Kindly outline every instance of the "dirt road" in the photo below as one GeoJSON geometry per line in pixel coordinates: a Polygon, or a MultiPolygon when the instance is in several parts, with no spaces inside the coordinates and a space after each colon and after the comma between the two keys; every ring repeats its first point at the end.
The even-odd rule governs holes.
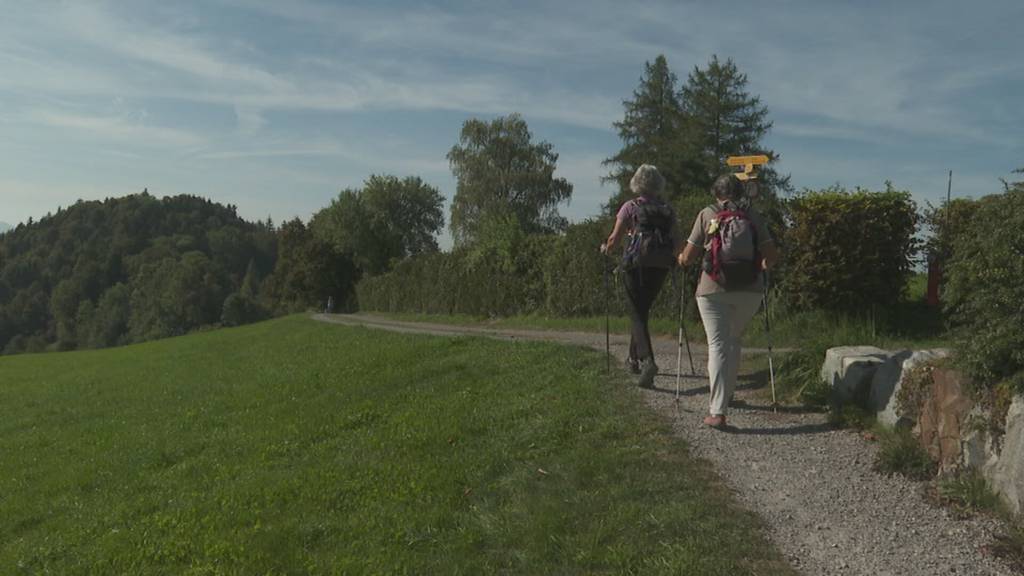
{"type": "MultiPolygon", "coordinates": [[[[871,470],[877,445],[853,431],[831,429],[823,413],[792,410],[773,413],[764,401],[764,374],[741,376],[727,432],[708,429],[700,423],[707,410],[706,348],[698,343],[692,345],[698,375],[682,377],[682,392],[677,403],[675,393],[676,340],[655,340],[657,364],[662,367],[653,390],[637,389],[637,393],[650,408],[672,419],[674,432],[685,440],[694,454],[710,462],[741,503],[764,518],[770,537],[796,569],[807,575],[852,575],[875,576],[959,574],[964,575],[1005,575],[1014,574],[986,549],[999,525],[992,519],[957,519],[945,509],[930,505],[924,498],[922,485],[897,477],[884,477],[871,470]]],[[[528,330],[498,329],[394,321],[370,315],[316,315],[317,320],[411,333],[484,336],[509,340],[540,340],[595,347],[604,351],[605,334],[528,330]]],[[[628,336],[611,336],[612,361],[622,362],[627,354],[628,336]]],[[[633,385],[623,372],[623,386],[633,385]]],[[[684,373],[690,372],[684,351],[684,373]]],[[[744,354],[758,354],[764,351],[748,350],[744,354]]]]}

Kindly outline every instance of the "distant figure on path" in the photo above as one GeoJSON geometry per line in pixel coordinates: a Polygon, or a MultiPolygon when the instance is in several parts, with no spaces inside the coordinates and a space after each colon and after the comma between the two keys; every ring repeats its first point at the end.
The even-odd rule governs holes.
{"type": "Polygon", "coordinates": [[[334,309],[334,301],[333,296],[329,296],[327,300],[327,304],[326,311],[328,313],[333,313],[334,309]]]}
{"type": "Polygon", "coordinates": [[[709,360],[710,402],[709,413],[703,424],[716,428],[725,427],[727,409],[736,386],[741,354],[741,337],[745,328],[760,307],[764,285],[764,272],[774,265],[780,254],[761,215],[750,206],[750,199],[745,197],[742,183],[734,175],[726,174],[717,178],[712,187],[715,203],[702,210],[698,215],[678,261],[681,266],[691,265],[703,256],[702,270],[696,291],[697,303],[707,337],[709,360]]]}
{"type": "Polygon", "coordinates": [[[674,261],[680,243],[677,239],[674,209],[660,197],[666,182],[655,166],[645,164],[639,167],[630,181],[630,188],[636,197],[624,203],[619,209],[612,232],[599,249],[605,254],[613,250],[622,236],[628,232],[629,239],[624,249],[622,262],[619,268],[623,276],[631,322],[631,337],[627,364],[634,374],[639,373],[638,386],[651,388],[658,369],[653,355],[648,326],[649,312],[674,261]]]}

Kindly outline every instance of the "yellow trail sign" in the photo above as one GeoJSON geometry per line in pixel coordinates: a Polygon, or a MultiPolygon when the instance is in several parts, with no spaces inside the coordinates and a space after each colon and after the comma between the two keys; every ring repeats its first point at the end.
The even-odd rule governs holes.
{"type": "Polygon", "coordinates": [[[741,167],[741,170],[735,173],[736,178],[742,181],[752,180],[756,178],[756,167],[768,163],[769,159],[767,155],[750,155],[746,156],[731,156],[726,159],[727,165],[735,167],[741,167]]]}

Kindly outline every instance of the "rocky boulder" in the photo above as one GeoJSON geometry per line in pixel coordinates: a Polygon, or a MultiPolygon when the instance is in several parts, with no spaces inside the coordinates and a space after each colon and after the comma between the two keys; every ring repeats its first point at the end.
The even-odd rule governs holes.
{"type": "Polygon", "coordinates": [[[915,366],[927,361],[931,361],[948,356],[949,351],[945,349],[933,349],[917,351],[903,350],[891,355],[875,372],[871,382],[868,400],[868,407],[876,412],[878,421],[883,424],[892,427],[900,425],[913,426],[913,422],[906,418],[899,412],[896,401],[898,393],[907,377],[915,366]]]}
{"type": "Polygon", "coordinates": [[[1001,495],[1014,514],[1021,514],[1024,503],[1024,398],[1017,394],[1013,400],[1006,417],[1005,434],[1002,440],[1002,448],[998,459],[991,459],[983,471],[996,492],[1001,495]]]}
{"type": "Polygon", "coordinates": [[[844,346],[827,349],[821,372],[821,378],[830,385],[832,402],[837,405],[856,400],[866,400],[873,376],[878,367],[886,361],[893,353],[873,346],[844,346]]]}

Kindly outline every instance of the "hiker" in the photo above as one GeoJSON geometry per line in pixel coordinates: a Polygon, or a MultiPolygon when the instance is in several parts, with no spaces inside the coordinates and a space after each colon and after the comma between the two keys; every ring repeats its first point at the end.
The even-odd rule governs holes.
{"type": "Polygon", "coordinates": [[[710,389],[709,415],[703,419],[705,425],[716,428],[725,427],[727,409],[736,386],[741,350],[741,337],[744,329],[760,307],[765,273],[778,259],[778,251],[762,216],[750,206],[750,199],[745,197],[743,184],[731,173],[717,178],[711,188],[716,201],[698,214],[685,247],[678,257],[680,266],[695,264],[703,255],[703,265],[696,291],[697,304],[707,337],[709,359],[708,366],[710,389]]]}
{"type": "Polygon", "coordinates": [[[625,233],[630,237],[623,251],[623,260],[619,267],[624,281],[627,305],[631,321],[631,337],[627,363],[632,373],[639,374],[638,386],[651,388],[658,370],[653,354],[648,325],[649,311],[674,263],[678,245],[674,210],[660,197],[666,182],[655,166],[645,164],[639,167],[630,181],[630,190],[637,196],[622,205],[617,214],[613,230],[600,248],[603,254],[611,253],[625,233]]]}

